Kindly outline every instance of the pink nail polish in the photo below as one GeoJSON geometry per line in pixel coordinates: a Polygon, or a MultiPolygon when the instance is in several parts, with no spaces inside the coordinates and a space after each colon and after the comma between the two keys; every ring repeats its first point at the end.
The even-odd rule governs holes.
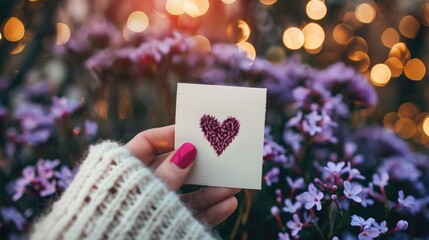
{"type": "Polygon", "coordinates": [[[187,142],[182,145],[182,146],[178,148],[176,152],[173,156],[171,160],[173,163],[182,169],[184,169],[190,165],[190,164],[195,158],[197,154],[197,151],[193,144],[187,142]]]}

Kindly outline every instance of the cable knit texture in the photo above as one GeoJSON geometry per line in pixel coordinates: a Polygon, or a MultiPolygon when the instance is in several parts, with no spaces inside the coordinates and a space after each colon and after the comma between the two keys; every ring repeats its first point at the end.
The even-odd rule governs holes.
{"type": "Polygon", "coordinates": [[[88,156],[81,166],[75,178],[59,200],[53,204],[50,213],[43,217],[35,225],[31,239],[213,239],[204,226],[194,219],[191,213],[180,201],[177,195],[169,190],[163,182],[153,175],[151,171],[139,160],[132,156],[128,150],[124,147],[112,142],[105,142],[91,147],[88,156]]]}

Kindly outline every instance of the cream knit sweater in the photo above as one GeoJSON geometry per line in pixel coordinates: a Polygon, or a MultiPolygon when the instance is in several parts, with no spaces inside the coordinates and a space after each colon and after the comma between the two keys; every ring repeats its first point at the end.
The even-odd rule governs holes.
{"type": "Polygon", "coordinates": [[[91,147],[89,154],[81,166],[79,171],[70,185],[58,201],[54,203],[50,212],[36,223],[31,239],[158,239],[213,239],[204,226],[195,219],[190,212],[180,201],[177,195],[169,190],[141,161],[132,156],[126,148],[112,142],[105,142],[91,147]]]}

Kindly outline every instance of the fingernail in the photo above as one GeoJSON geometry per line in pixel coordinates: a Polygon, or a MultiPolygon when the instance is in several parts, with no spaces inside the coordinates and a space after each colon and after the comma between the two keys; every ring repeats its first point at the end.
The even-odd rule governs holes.
{"type": "Polygon", "coordinates": [[[182,145],[182,146],[178,148],[176,152],[173,156],[171,162],[172,162],[176,165],[182,169],[184,169],[190,165],[195,158],[197,154],[197,151],[193,144],[187,142],[182,145]]]}

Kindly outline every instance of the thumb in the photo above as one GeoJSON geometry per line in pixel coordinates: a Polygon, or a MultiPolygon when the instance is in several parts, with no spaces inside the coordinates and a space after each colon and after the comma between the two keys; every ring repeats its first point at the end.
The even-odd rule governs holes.
{"type": "Polygon", "coordinates": [[[197,151],[194,145],[190,143],[185,143],[175,151],[172,152],[161,164],[153,173],[160,178],[172,191],[176,191],[180,188],[192,169],[194,160],[197,154],[197,151]]]}

